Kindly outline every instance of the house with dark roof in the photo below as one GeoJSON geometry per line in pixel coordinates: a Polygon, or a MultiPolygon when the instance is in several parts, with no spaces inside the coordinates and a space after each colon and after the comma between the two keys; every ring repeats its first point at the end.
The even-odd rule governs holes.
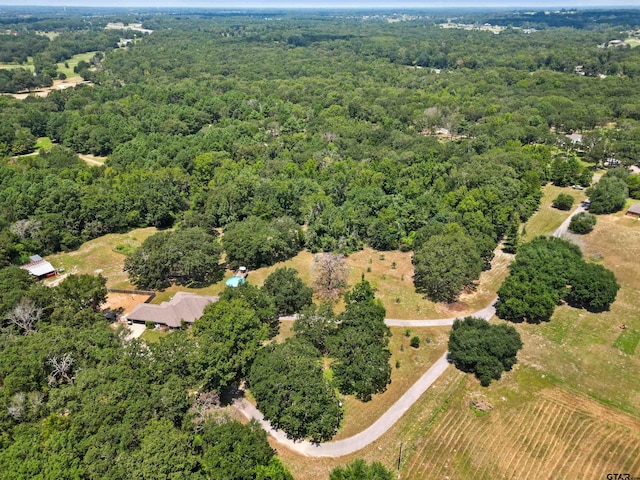
{"type": "Polygon", "coordinates": [[[144,303],[137,305],[126,317],[127,320],[132,322],[139,323],[153,322],[157,325],[163,325],[170,328],[177,328],[181,327],[183,321],[188,324],[192,324],[201,317],[206,306],[219,300],[218,296],[201,296],[193,293],[183,292],[177,292],[169,302],[163,302],[159,305],[144,303]]]}
{"type": "Polygon", "coordinates": [[[626,214],[628,216],[635,218],[640,219],[640,203],[636,203],[631,206],[628,210],[626,214]]]}
{"type": "Polygon", "coordinates": [[[38,280],[56,275],[56,270],[51,264],[51,263],[45,260],[39,255],[34,255],[30,257],[30,263],[19,267],[27,271],[38,280]]]}

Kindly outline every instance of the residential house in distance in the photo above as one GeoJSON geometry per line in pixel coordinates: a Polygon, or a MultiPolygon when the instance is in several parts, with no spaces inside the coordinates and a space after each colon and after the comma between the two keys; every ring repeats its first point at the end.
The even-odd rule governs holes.
{"type": "Polygon", "coordinates": [[[30,263],[19,267],[26,270],[33,276],[38,280],[50,277],[56,275],[56,271],[54,267],[48,261],[44,260],[41,256],[37,255],[30,256],[30,263]]]}
{"type": "Polygon", "coordinates": [[[206,306],[219,300],[218,296],[201,296],[193,293],[183,292],[177,292],[169,302],[163,302],[159,305],[144,303],[138,305],[126,316],[127,320],[132,322],[139,323],[153,322],[157,325],[164,326],[171,328],[180,328],[183,320],[186,324],[192,324],[201,317],[206,306]]]}
{"type": "Polygon", "coordinates": [[[637,219],[640,219],[640,203],[636,203],[631,206],[626,213],[626,215],[637,219]]]}

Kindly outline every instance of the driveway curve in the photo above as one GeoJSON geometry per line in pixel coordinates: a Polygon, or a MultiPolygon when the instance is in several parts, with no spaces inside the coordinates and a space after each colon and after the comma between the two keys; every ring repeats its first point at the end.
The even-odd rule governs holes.
{"type": "MultiPolygon", "coordinates": [[[[246,418],[257,420],[266,431],[279,443],[300,454],[313,457],[340,457],[358,451],[374,441],[387,432],[440,376],[448,368],[447,351],[392,405],[392,406],[367,429],[351,437],[342,440],[317,444],[306,441],[295,441],[289,438],[283,431],[273,428],[256,407],[243,398],[236,399],[233,404],[246,418]]],[[[464,317],[427,320],[411,320],[385,319],[385,324],[390,326],[419,327],[442,326],[452,325],[455,319],[464,317]]],[[[494,299],[489,306],[469,315],[489,320],[495,313],[495,304],[498,299],[494,299]]],[[[294,320],[294,317],[287,317],[280,320],[294,320]]]]}
{"type": "MultiPolygon", "coordinates": [[[[246,418],[257,420],[261,425],[277,442],[302,455],[313,457],[339,457],[353,453],[365,447],[386,433],[437,379],[442,375],[449,365],[447,358],[448,352],[445,352],[390,408],[369,427],[363,431],[351,437],[337,441],[316,444],[306,441],[295,441],[287,437],[286,433],[272,427],[256,407],[243,398],[236,399],[233,404],[246,418]]],[[[452,325],[457,318],[472,316],[489,320],[495,313],[496,297],[488,306],[478,311],[462,317],[416,320],[385,319],[385,324],[389,326],[406,327],[431,327],[452,325]]],[[[561,238],[565,236],[572,217],[578,213],[586,210],[584,201],[571,214],[552,235],[561,238]]],[[[284,321],[294,321],[297,316],[279,317],[284,321]]]]}

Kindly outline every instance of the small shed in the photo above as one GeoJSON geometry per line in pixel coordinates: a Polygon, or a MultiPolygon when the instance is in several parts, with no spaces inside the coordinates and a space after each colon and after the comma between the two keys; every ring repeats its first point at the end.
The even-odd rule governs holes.
{"type": "Polygon", "coordinates": [[[640,203],[636,203],[631,206],[628,210],[626,214],[628,216],[638,219],[640,219],[640,203]]]}
{"type": "Polygon", "coordinates": [[[56,275],[56,271],[54,267],[48,261],[44,260],[41,256],[37,255],[30,256],[30,263],[22,266],[20,268],[27,270],[30,274],[38,279],[38,280],[56,275]]]}

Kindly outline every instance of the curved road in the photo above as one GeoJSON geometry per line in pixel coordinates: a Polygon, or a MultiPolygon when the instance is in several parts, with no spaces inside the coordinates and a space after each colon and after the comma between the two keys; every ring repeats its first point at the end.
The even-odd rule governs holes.
{"type": "MultiPolygon", "coordinates": [[[[363,431],[351,437],[342,440],[318,444],[305,441],[295,441],[287,437],[284,432],[274,429],[254,405],[243,399],[236,399],[233,404],[247,419],[256,419],[269,434],[279,443],[298,453],[313,457],[340,457],[358,451],[374,441],[387,432],[420,397],[440,376],[448,368],[447,351],[420,377],[420,379],[411,387],[379,418],[369,427],[363,431]]],[[[426,320],[414,320],[384,319],[387,326],[413,327],[447,326],[452,324],[456,319],[461,317],[426,320]]],[[[584,201],[570,215],[553,234],[554,237],[564,237],[572,217],[578,213],[586,210],[584,201]]],[[[487,307],[469,315],[489,320],[495,313],[496,298],[487,307]]],[[[295,316],[279,318],[285,321],[295,320],[295,316]]]]}
{"type": "MultiPolygon", "coordinates": [[[[235,406],[247,419],[256,419],[269,434],[279,443],[303,455],[315,457],[338,457],[358,451],[377,439],[385,433],[420,397],[440,376],[448,368],[447,351],[416,381],[390,408],[369,427],[363,431],[349,438],[337,441],[317,444],[306,441],[295,441],[287,437],[284,432],[274,429],[254,405],[242,398],[234,401],[235,406]]],[[[392,326],[419,327],[440,326],[452,325],[456,318],[425,320],[407,320],[385,319],[385,324],[392,326]]],[[[483,309],[471,314],[471,315],[489,320],[495,313],[495,299],[491,304],[483,309]]],[[[282,320],[293,320],[293,317],[286,317],[282,320]]]]}

